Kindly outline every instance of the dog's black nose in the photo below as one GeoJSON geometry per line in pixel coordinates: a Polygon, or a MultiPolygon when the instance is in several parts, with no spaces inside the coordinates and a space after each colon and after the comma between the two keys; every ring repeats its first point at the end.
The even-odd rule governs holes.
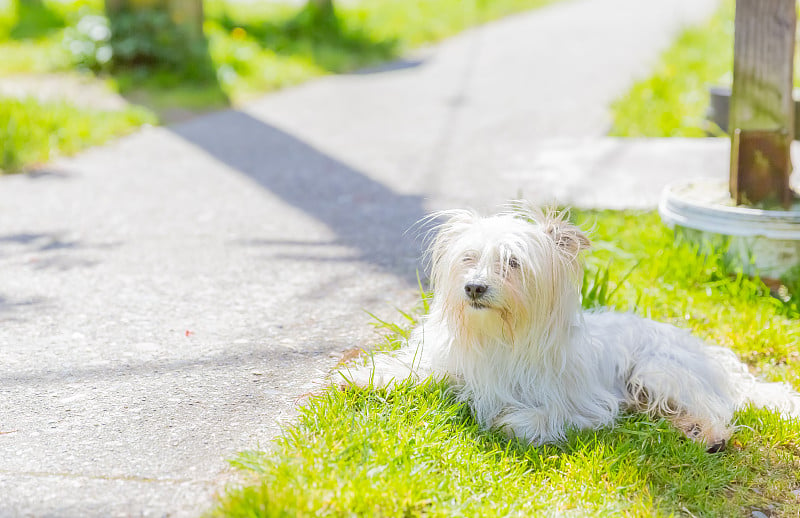
{"type": "Polygon", "coordinates": [[[710,453],[716,453],[724,451],[726,448],[727,443],[723,438],[721,441],[714,444],[707,448],[707,452],[710,453]]]}
{"type": "Polygon", "coordinates": [[[488,290],[488,286],[486,284],[478,283],[469,283],[465,285],[465,291],[468,297],[474,300],[481,298],[486,292],[488,290]]]}

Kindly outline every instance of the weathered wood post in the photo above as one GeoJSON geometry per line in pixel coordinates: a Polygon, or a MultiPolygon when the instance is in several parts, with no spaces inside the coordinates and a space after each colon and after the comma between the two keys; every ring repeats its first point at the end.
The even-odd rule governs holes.
{"type": "Polygon", "coordinates": [[[324,10],[328,11],[333,10],[334,4],[333,5],[333,0],[308,0],[322,10],[324,10]]]}
{"type": "Polygon", "coordinates": [[[124,10],[159,9],[166,10],[175,25],[183,28],[193,37],[199,37],[203,35],[203,5],[202,0],[105,0],[106,12],[110,17],[124,10]]]}
{"type": "Polygon", "coordinates": [[[315,24],[319,27],[329,26],[330,27],[335,27],[338,25],[335,8],[333,0],[307,0],[305,9],[310,11],[315,24]]]}
{"type": "Polygon", "coordinates": [[[729,126],[731,134],[730,195],[738,203],[778,202],[788,209],[792,202],[793,195],[789,185],[789,179],[792,169],[790,150],[794,127],[793,78],[793,65],[796,21],[795,0],[736,0],[734,48],[734,67],[729,126]]]}

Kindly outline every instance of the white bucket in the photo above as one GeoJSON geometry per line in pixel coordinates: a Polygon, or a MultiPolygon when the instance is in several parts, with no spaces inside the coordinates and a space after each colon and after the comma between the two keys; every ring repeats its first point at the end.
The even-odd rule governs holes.
{"type": "Polygon", "coordinates": [[[765,210],[735,206],[729,196],[727,184],[718,180],[698,180],[670,185],[664,189],[659,205],[659,212],[665,224],[695,231],[684,233],[698,243],[719,243],[720,236],[728,236],[728,253],[739,258],[745,271],[750,274],[757,274],[763,277],[779,277],[800,263],[800,208],[797,204],[789,210],[765,210]]]}

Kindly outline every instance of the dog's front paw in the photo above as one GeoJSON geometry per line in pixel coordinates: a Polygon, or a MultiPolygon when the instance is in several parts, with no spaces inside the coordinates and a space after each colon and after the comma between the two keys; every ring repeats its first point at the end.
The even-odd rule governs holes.
{"type": "Polygon", "coordinates": [[[341,390],[346,390],[352,388],[369,388],[376,385],[376,375],[375,369],[371,366],[351,366],[344,367],[334,372],[332,380],[335,386],[341,390]]]}
{"type": "Polygon", "coordinates": [[[413,356],[409,350],[401,350],[393,354],[372,354],[363,364],[351,364],[340,367],[334,374],[337,384],[342,388],[354,387],[371,388],[392,388],[397,384],[407,380],[419,381],[421,374],[430,375],[429,371],[424,369],[420,361],[413,356]]]}

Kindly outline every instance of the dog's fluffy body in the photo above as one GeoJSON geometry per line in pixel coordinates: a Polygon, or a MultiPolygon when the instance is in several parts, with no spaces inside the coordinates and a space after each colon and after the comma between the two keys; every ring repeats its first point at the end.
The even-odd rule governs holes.
{"type": "Polygon", "coordinates": [[[430,252],[434,293],[428,314],[412,333],[407,345],[394,354],[374,355],[366,366],[345,368],[343,374],[350,384],[386,386],[409,377],[446,376],[483,426],[500,429],[511,435],[536,445],[564,439],[567,429],[590,429],[610,425],[622,410],[633,410],[667,418],[691,438],[717,449],[729,438],[734,410],[748,403],[772,407],[789,416],[800,416],[800,396],[785,384],[759,382],[730,350],[706,344],[677,327],[627,314],[604,311],[584,312],[580,310],[581,265],[578,254],[590,245],[583,233],[556,213],[517,207],[486,219],[470,211],[453,211],[437,214],[447,220],[438,227],[430,252]]]}

